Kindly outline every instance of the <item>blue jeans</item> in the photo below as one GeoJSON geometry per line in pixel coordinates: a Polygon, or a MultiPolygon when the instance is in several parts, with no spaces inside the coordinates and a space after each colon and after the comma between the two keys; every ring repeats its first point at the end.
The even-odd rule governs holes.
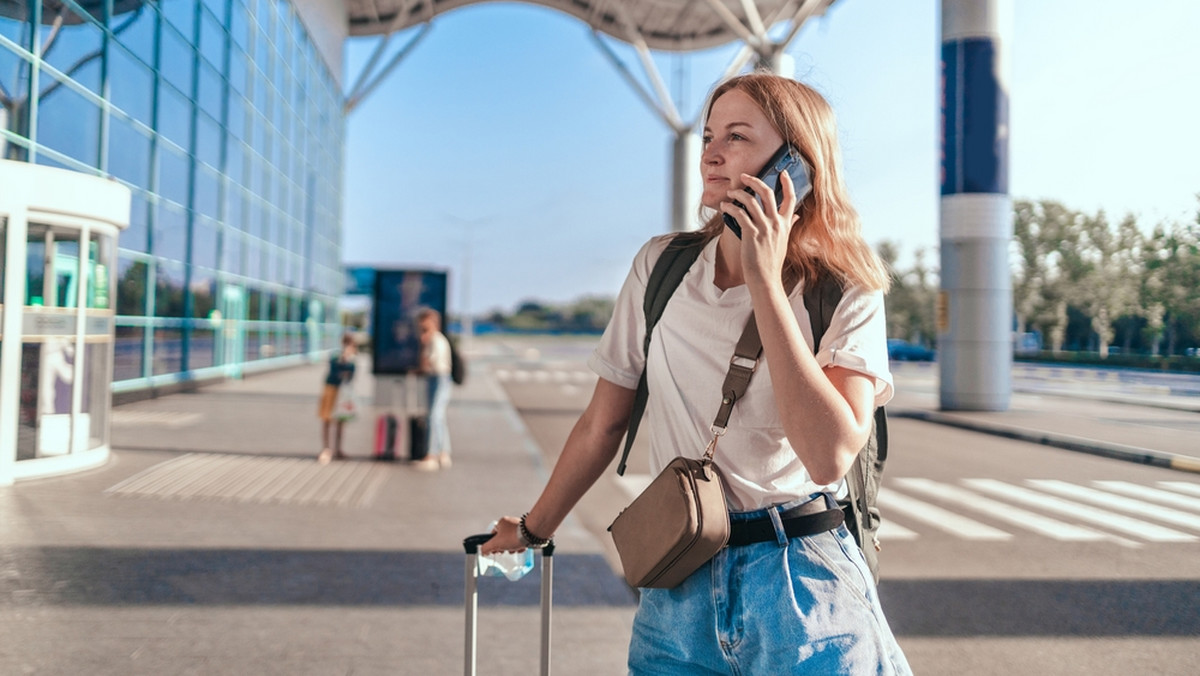
{"type": "Polygon", "coordinates": [[[432,375],[427,377],[429,412],[429,451],[430,455],[443,454],[448,457],[451,450],[450,438],[447,420],[447,411],[451,393],[452,381],[449,375],[432,375]]]}
{"type": "MultiPolygon", "coordinates": [[[[674,589],[642,589],[629,651],[629,673],[635,676],[728,675],[745,676],[799,674],[822,676],[876,674],[911,676],[910,668],[884,617],[869,568],[849,531],[843,525],[830,532],[787,540],[776,517],[777,541],[724,549],[674,589]]],[[[758,518],[790,508],[799,502],[749,513],[731,514],[731,520],[758,518]]]]}

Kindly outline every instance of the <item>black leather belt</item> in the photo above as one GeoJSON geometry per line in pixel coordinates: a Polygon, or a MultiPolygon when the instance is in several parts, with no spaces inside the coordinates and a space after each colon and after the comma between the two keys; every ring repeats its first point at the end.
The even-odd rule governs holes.
{"type": "MultiPolygon", "coordinates": [[[[782,512],[780,516],[787,539],[812,535],[835,529],[844,522],[844,512],[838,508],[829,508],[825,497],[820,497],[806,503],[782,512]]],[[[732,547],[744,546],[762,542],[776,541],[775,528],[769,516],[748,520],[733,520],[727,546],[732,547]]]]}

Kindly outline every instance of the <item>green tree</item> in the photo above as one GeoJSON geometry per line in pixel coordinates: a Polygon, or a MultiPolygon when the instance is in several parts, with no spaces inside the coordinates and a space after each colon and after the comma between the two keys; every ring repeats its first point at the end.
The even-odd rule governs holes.
{"type": "Polygon", "coordinates": [[[1153,310],[1155,316],[1148,316],[1150,323],[1147,330],[1159,332],[1151,338],[1158,344],[1165,340],[1165,352],[1169,355],[1176,353],[1181,330],[1194,334],[1200,326],[1200,294],[1196,293],[1200,285],[1200,240],[1197,235],[1200,218],[1198,213],[1198,224],[1161,224],[1155,227],[1146,244],[1144,254],[1145,278],[1142,284],[1142,306],[1153,310]]]}
{"type": "Polygon", "coordinates": [[[915,252],[913,266],[906,270],[898,270],[899,247],[897,243],[886,241],[879,243],[877,253],[891,272],[893,284],[887,298],[887,333],[889,337],[902,338],[914,343],[934,346],[936,339],[935,314],[935,302],[937,291],[936,271],[928,266],[925,261],[927,252],[923,247],[915,252]]]}

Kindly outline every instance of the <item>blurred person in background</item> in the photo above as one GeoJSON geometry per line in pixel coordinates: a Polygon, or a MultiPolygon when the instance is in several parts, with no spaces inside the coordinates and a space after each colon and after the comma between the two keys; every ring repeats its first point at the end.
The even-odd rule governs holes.
{"type": "Polygon", "coordinates": [[[341,350],[330,359],[328,372],[324,384],[318,414],[322,422],[322,440],[323,448],[318,457],[318,462],[325,465],[334,459],[342,459],[346,457],[342,450],[343,429],[346,422],[351,419],[355,413],[351,385],[355,372],[355,363],[357,348],[353,335],[347,332],[341,338],[341,350]]]}
{"type": "Polygon", "coordinates": [[[447,420],[447,411],[452,387],[451,370],[451,347],[448,339],[441,330],[441,313],[431,308],[422,308],[416,315],[419,338],[421,345],[419,371],[425,376],[427,385],[428,417],[428,455],[414,464],[417,469],[426,470],[446,469],[451,466],[451,445],[447,420]]]}

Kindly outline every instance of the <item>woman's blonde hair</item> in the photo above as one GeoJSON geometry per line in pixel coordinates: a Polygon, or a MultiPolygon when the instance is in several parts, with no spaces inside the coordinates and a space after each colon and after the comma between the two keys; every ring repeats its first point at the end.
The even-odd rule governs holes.
{"type": "MultiPolygon", "coordinates": [[[[822,96],[808,86],[794,80],[767,73],[752,73],[726,80],[715,88],[706,104],[705,121],[710,116],[714,101],[735,88],[744,93],[756,103],[785,141],[797,148],[809,167],[812,191],[797,204],[798,222],[791,232],[783,274],[784,282],[790,286],[800,279],[812,280],[823,272],[831,273],[844,283],[886,292],[890,285],[890,276],[885,266],[862,236],[859,218],[849,199],[843,178],[835,118],[832,109],[822,96]]],[[[700,230],[709,238],[718,236],[724,227],[721,213],[716,213],[700,230]]]]}

